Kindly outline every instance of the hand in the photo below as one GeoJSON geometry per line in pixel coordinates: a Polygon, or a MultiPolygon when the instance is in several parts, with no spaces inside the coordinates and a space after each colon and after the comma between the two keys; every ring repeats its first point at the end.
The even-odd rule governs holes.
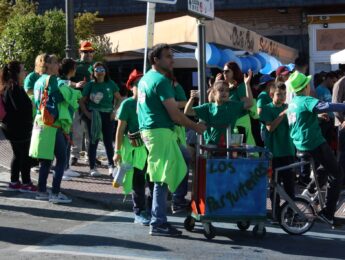
{"type": "Polygon", "coordinates": [[[287,114],[287,109],[286,109],[280,113],[279,116],[283,116],[287,114]]]}
{"type": "Polygon", "coordinates": [[[330,119],[328,114],[326,113],[321,113],[323,114],[319,114],[318,116],[320,119],[328,122],[330,119]]]}
{"type": "Polygon", "coordinates": [[[197,90],[191,90],[190,97],[191,98],[195,99],[193,98],[199,98],[199,91],[197,90]]]}
{"type": "Polygon", "coordinates": [[[203,123],[197,123],[197,124],[194,130],[199,134],[203,134],[207,129],[207,126],[203,123]]]}
{"type": "Polygon", "coordinates": [[[216,75],[215,82],[218,81],[223,80],[223,74],[221,73],[219,73],[216,75]]]}
{"type": "Polygon", "coordinates": [[[250,84],[253,74],[252,70],[250,69],[249,69],[247,74],[244,74],[244,83],[247,84],[245,85],[250,84]]]}
{"type": "Polygon", "coordinates": [[[121,155],[116,153],[113,158],[113,160],[115,164],[115,165],[119,165],[121,163],[122,159],[121,155]]]}
{"type": "Polygon", "coordinates": [[[81,81],[77,83],[76,83],[75,87],[76,85],[76,88],[83,88],[86,83],[86,81],[81,81]]]}

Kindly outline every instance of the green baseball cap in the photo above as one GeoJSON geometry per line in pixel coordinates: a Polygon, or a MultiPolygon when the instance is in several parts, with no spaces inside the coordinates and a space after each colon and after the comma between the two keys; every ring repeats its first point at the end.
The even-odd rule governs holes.
{"type": "Polygon", "coordinates": [[[295,72],[291,74],[289,78],[285,83],[285,84],[291,92],[297,93],[298,92],[304,89],[310,82],[312,78],[312,76],[307,76],[302,73],[295,71],[295,72]]]}

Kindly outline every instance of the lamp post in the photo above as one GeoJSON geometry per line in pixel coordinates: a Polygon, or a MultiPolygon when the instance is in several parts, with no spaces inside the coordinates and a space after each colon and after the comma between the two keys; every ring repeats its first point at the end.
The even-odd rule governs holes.
{"type": "Polygon", "coordinates": [[[66,58],[75,58],[75,47],[74,28],[74,13],[73,0],[65,0],[66,23],[66,49],[65,47],[66,58]]]}

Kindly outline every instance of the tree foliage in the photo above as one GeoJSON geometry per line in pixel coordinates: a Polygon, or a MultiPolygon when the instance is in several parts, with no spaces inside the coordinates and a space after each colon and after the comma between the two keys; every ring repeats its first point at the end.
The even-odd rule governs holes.
{"type": "MultiPolygon", "coordinates": [[[[57,54],[61,58],[65,56],[66,34],[65,13],[61,10],[56,9],[47,11],[42,15],[37,13],[37,5],[34,1],[20,0],[16,0],[14,5],[7,0],[0,0],[0,65],[15,59],[23,62],[28,69],[33,69],[35,57],[40,53],[44,52],[57,54]]],[[[75,27],[76,48],[78,50],[79,42],[83,40],[89,40],[94,42],[97,50],[96,57],[102,57],[107,52],[109,52],[110,44],[108,40],[103,37],[98,37],[95,35],[94,28],[95,23],[102,21],[103,19],[98,17],[98,13],[85,13],[81,14],[77,14],[74,21],[75,27]]]]}

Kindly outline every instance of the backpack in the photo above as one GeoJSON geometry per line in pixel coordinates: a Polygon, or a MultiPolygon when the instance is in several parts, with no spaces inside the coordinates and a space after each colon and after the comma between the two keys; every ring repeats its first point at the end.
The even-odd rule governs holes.
{"type": "Polygon", "coordinates": [[[3,100],[3,98],[1,94],[0,97],[0,122],[3,121],[3,120],[5,117],[7,113],[6,114],[5,104],[3,100]]]}
{"type": "Polygon", "coordinates": [[[48,91],[50,76],[49,76],[46,81],[45,88],[44,87],[43,93],[39,107],[39,110],[41,113],[43,123],[48,126],[52,126],[55,122],[58,117],[58,110],[55,104],[54,100],[51,99],[48,94],[48,91]]]}

